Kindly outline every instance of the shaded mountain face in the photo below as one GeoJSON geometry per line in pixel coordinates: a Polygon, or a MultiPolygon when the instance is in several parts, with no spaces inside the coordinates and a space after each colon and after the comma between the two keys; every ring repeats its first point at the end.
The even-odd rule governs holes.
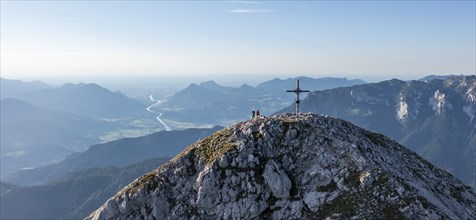
{"type": "Polygon", "coordinates": [[[22,96],[21,99],[41,108],[67,112],[79,115],[84,115],[89,117],[98,119],[107,118],[128,118],[147,115],[145,108],[146,106],[138,101],[129,98],[123,94],[118,92],[112,92],[96,84],[88,84],[80,83],[78,84],[66,84],[58,88],[54,88],[31,91],[22,96]]]}
{"type": "Polygon", "coordinates": [[[66,84],[60,87],[55,87],[39,82],[33,82],[29,83],[16,80],[1,79],[1,114],[0,127],[1,137],[0,142],[1,148],[1,178],[23,169],[30,169],[60,161],[72,153],[85,150],[89,146],[107,140],[117,139],[122,136],[130,135],[122,132],[124,130],[134,134],[148,134],[157,122],[146,110],[144,105],[137,101],[130,99],[119,92],[112,92],[96,84],[66,84]]]}
{"type": "Polygon", "coordinates": [[[67,126],[72,131],[81,135],[90,135],[104,130],[104,127],[109,127],[106,123],[83,116],[66,113],[47,110],[34,106],[24,101],[16,99],[0,99],[1,121],[1,126],[14,126],[17,124],[23,124],[28,125],[27,121],[39,121],[52,124],[55,124],[66,129],[67,126]]]}
{"type": "MultiPolygon", "coordinates": [[[[439,80],[425,81],[408,81],[392,80],[383,82],[329,90],[312,92],[301,103],[301,111],[306,112],[311,112],[333,116],[348,120],[364,128],[383,133],[403,144],[434,164],[450,172],[468,184],[473,184],[474,164],[474,152],[476,145],[476,75],[450,78],[444,81],[439,80]]],[[[290,106],[281,112],[294,112],[294,106],[290,106]]]]}
{"type": "Polygon", "coordinates": [[[366,82],[359,80],[349,80],[345,78],[323,78],[315,79],[307,77],[298,77],[283,80],[278,78],[262,83],[255,87],[250,86],[245,84],[237,88],[221,86],[213,81],[209,81],[198,84],[192,84],[183,90],[177,93],[159,107],[164,114],[164,118],[171,119],[177,121],[199,123],[227,125],[238,120],[249,119],[252,109],[259,109],[261,113],[268,114],[279,110],[287,106],[294,98],[293,94],[286,93],[286,89],[293,89],[295,85],[295,80],[300,79],[303,86],[311,90],[319,90],[347,86],[361,84],[366,82]]]}
{"type": "Polygon", "coordinates": [[[11,80],[1,78],[1,99],[12,98],[23,100],[40,108],[88,116],[94,118],[115,118],[134,117],[147,115],[145,109],[145,105],[135,100],[131,99],[119,92],[112,92],[96,84],[92,83],[87,84],[83,83],[75,84],[69,83],[59,87],[52,86],[38,81],[30,82],[25,82],[18,80],[11,80]]]}
{"type": "Polygon", "coordinates": [[[259,118],[235,124],[193,144],[175,158],[151,172],[142,176],[123,189],[86,219],[250,219],[254,218],[297,219],[331,218],[346,219],[354,218],[387,219],[392,218],[418,219],[439,218],[476,219],[476,192],[448,173],[435,167],[406,148],[382,135],[365,130],[339,119],[308,114],[295,115],[285,114],[266,118],[259,118]]]}
{"type": "Polygon", "coordinates": [[[62,159],[68,155],[79,150],[83,150],[88,146],[100,141],[93,137],[111,127],[109,124],[82,116],[65,113],[60,113],[42,109],[20,100],[14,99],[2,99],[0,102],[0,128],[1,137],[0,141],[1,165],[1,172],[2,178],[25,167],[35,167],[51,163],[62,159]]]}
{"type": "Polygon", "coordinates": [[[88,168],[101,168],[111,166],[122,167],[136,163],[148,159],[160,157],[171,157],[181,152],[187,146],[201,138],[208,136],[223,127],[216,126],[212,128],[179,130],[175,131],[162,131],[146,136],[135,138],[127,138],[121,139],[111,142],[91,146],[84,152],[72,154],[60,162],[53,164],[28,170],[18,172],[5,177],[3,180],[20,185],[27,186],[42,184],[62,176],[69,172],[77,171],[88,168]]]}
{"type": "Polygon", "coordinates": [[[112,196],[119,190],[144,173],[148,172],[167,161],[169,158],[158,158],[148,160],[122,168],[111,167],[103,168],[92,168],[71,173],[59,179],[40,186],[28,187],[19,187],[4,183],[0,183],[2,195],[0,204],[1,214],[1,219],[81,219],[85,217],[112,196]]]}

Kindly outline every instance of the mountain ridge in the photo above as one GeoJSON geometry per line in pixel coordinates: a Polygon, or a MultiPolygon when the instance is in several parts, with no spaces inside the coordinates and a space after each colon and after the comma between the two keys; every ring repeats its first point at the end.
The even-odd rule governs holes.
{"type": "Polygon", "coordinates": [[[52,88],[37,90],[28,93],[21,99],[23,99],[39,107],[54,109],[81,115],[85,115],[94,118],[106,118],[140,116],[147,115],[145,109],[145,105],[138,101],[131,99],[120,93],[113,92],[94,83],[83,83],[75,84],[69,83],[57,88],[52,88]]]}
{"type": "Polygon", "coordinates": [[[39,186],[27,187],[14,186],[1,181],[2,194],[0,206],[1,206],[1,219],[80,219],[85,217],[92,211],[123,187],[145,172],[148,172],[171,158],[155,158],[153,159],[145,160],[139,163],[120,168],[110,166],[102,168],[90,168],[79,171],[72,172],[60,178],[39,186]]]}
{"type": "MultiPolygon", "coordinates": [[[[476,120],[472,120],[476,113],[476,75],[451,77],[445,80],[417,81],[403,81],[395,79],[380,82],[341,88],[311,92],[300,104],[302,111],[324,114],[344,119],[364,128],[382,133],[396,140],[415,151],[434,164],[453,173],[467,184],[474,184],[472,168],[474,163],[473,152],[476,145],[476,120]]],[[[291,105],[277,113],[294,111],[295,106],[291,105]]]]}
{"type": "Polygon", "coordinates": [[[292,94],[286,92],[287,89],[292,89],[295,85],[295,79],[301,79],[301,86],[306,87],[311,90],[319,90],[353,85],[365,83],[364,81],[359,79],[351,80],[344,78],[338,78],[328,77],[316,79],[302,76],[300,77],[281,79],[277,78],[261,83],[254,87],[246,84],[236,87],[221,86],[214,81],[207,81],[199,84],[193,83],[184,89],[178,92],[168,100],[164,101],[158,108],[162,110],[164,118],[166,118],[177,121],[198,123],[227,125],[248,118],[252,110],[258,109],[264,114],[272,113],[287,106],[287,103],[292,102],[293,98],[292,94]]]}
{"type": "Polygon", "coordinates": [[[0,89],[1,99],[10,98],[18,98],[23,96],[27,93],[31,91],[43,89],[54,88],[54,86],[52,86],[43,82],[39,81],[25,82],[20,80],[16,80],[8,79],[0,77],[0,89]]]}
{"type": "Polygon", "coordinates": [[[58,178],[67,173],[88,168],[103,168],[109,166],[122,167],[148,159],[159,157],[171,157],[179,153],[187,146],[200,138],[207,136],[223,127],[215,126],[217,127],[202,129],[194,128],[182,130],[170,131],[162,131],[141,137],[131,138],[125,138],[110,142],[101,144],[92,145],[85,151],[76,153],[69,156],[57,163],[29,170],[25,170],[8,176],[3,180],[19,185],[28,186],[42,184],[54,179],[58,178]]]}
{"type": "Polygon", "coordinates": [[[112,126],[102,121],[91,119],[85,116],[77,115],[61,112],[57,112],[36,107],[22,100],[8,98],[0,100],[0,128],[1,137],[0,141],[1,163],[1,174],[2,178],[25,167],[36,167],[57,161],[74,152],[85,149],[86,147],[100,141],[92,135],[102,132],[112,126]]]}

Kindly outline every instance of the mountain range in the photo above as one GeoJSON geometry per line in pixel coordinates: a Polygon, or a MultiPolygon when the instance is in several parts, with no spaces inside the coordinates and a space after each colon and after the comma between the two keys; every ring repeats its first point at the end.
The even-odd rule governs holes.
{"type": "MultiPolygon", "coordinates": [[[[1,100],[1,120],[2,180],[10,183],[1,182],[2,204],[2,218],[55,218],[82,218],[117,191],[142,173],[147,172],[165,162],[166,158],[150,159],[160,157],[170,157],[179,154],[171,163],[180,158],[192,148],[180,153],[187,146],[198,139],[198,144],[210,139],[214,144],[224,140],[214,135],[209,138],[201,139],[222,128],[164,131],[138,138],[128,138],[92,146],[86,151],[73,154],[61,161],[66,155],[98,142],[98,134],[123,126],[122,119],[133,120],[143,117],[144,105],[136,102],[124,102],[132,108],[109,113],[113,109],[121,108],[122,102],[130,99],[118,92],[114,93],[95,84],[67,84],[57,87],[38,82],[27,83],[2,79],[2,92],[6,90],[10,98],[1,100]],[[83,104],[68,102],[72,98],[76,100],[85,100],[83,104]],[[60,161],[54,164],[38,167],[46,162],[60,161]],[[47,194],[57,194],[49,200],[44,200],[47,194]],[[23,213],[17,209],[23,204],[25,208],[23,213]],[[12,173],[22,168],[29,168],[18,172],[12,173]],[[73,191],[77,187],[81,195],[73,191]],[[63,200],[68,202],[64,204],[57,203],[63,200]],[[4,89],[4,82],[10,86],[4,89]]],[[[366,85],[364,81],[341,78],[327,78],[315,79],[304,77],[270,80],[255,87],[245,84],[239,87],[225,87],[211,81],[191,85],[157,106],[164,120],[225,125],[250,117],[251,109],[258,109],[265,114],[290,106],[278,112],[294,112],[293,95],[284,91],[294,88],[296,79],[301,79],[301,89],[314,90],[301,103],[302,111],[339,117],[371,130],[383,133],[469,184],[473,183],[476,152],[476,90],[476,76],[452,76],[429,76],[417,81],[390,80],[366,85]]],[[[328,191],[322,204],[321,197],[326,191],[319,190],[313,194],[301,193],[301,207],[295,203],[299,198],[295,196],[286,199],[270,196],[266,201],[268,208],[257,217],[293,217],[307,218],[316,214],[333,218],[379,218],[399,216],[405,218],[440,216],[444,218],[472,218],[475,213],[451,212],[442,209],[465,206],[473,201],[466,187],[425,162],[410,156],[411,160],[420,161],[426,168],[415,165],[420,170],[428,169],[438,173],[422,179],[422,172],[408,171],[419,180],[404,177],[404,181],[411,180],[411,184],[399,182],[402,174],[395,179],[379,179],[392,183],[382,188],[403,186],[407,191],[407,184],[431,192],[431,198],[414,191],[409,194],[399,194],[400,199],[414,201],[410,204],[406,201],[386,204],[383,208],[366,203],[363,208],[357,204],[355,195],[345,196],[339,200],[327,199],[333,192],[328,191]],[[448,182],[444,187],[434,187],[434,179],[448,182]],[[287,211],[278,210],[289,209],[301,210],[299,215],[292,215],[287,211]],[[376,213],[367,213],[361,209],[377,207],[376,213]],[[318,209],[311,204],[315,198],[321,202],[318,209]],[[416,207],[429,211],[430,215],[418,212],[416,207]],[[336,211],[334,206],[347,206],[336,211]],[[358,215],[351,215],[352,211],[358,210],[358,215]],[[425,185],[414,183],[423,181],[425,185]],[[342,203],[346,199],[353,202],[342,203]],[[401,211],[408,208],[414,211],[401,211]],[[329,215],[329,206],[333,214],[329,215]]],[[[254,119],[261,123],[258,129],[248,121],[233,126],[252,134],[255,142],[272,141],[265,139],[266,133],[273,133],[267,127],[276,125],[275,119],[282,122],[286,134],[297,119],[289,115],[279,115],[269,119],[254,119]]],[[[106,204],[102,210],[89,217],[103,217],[118,210],[106,204]]],[[[221,207],[225,214],[219,218],[235,217],[242,218],[251,217],[242,213],[227,213],[227,207],[221,207]]],[[[135,189],[144,182],[154,185],[149,174],[128,187],[135,189]]],[[[214,158],[218,153],[207,149],[198,156],[204,156],[208,166],[210,152],[214,158]]],[[[286,166],[282,158],[273,158],[278,164],[269,166],[278,170],[286,166]]],[[[238,211],[247,208],[259,209],[263,202],[257,206],[238,203],[238,211]]],[[[145,209],[146,215],[129,214],[135,217],[158,216],[149,212],[159,208],[145,209]]],[[[294,180],[288,168],[284,169],[292,183],[290,191],[293,196],[294,180]]],[[[380,145],[382,140],[371,135],[363,135],[380,145]]],[[[350,187],[350,191],[358,196],[370,196],[350,187]]],[[[229,170],[240,174],[242,167],[233,165],[229,170]]],[[[340,124],[331,120],[327,126],[332,127],[338,124],[335,130],[341,130],[340,124]]],[[[263,181],[267,165],[254,165],[261,169],[263,181]]],[[[306,114],[306,120],[315,120],[318,115],[306,114]]],[[[200,213],[192,216],[210,217],[214,215],[200,213]]],[[[374,160],[367,155],[356,159],[374,160]]],[[[125,204],[135,195],[126,195],[125,204]]],[[[226,170],[220,164],[220,176],[226,170]]],[[[309,130],[314,124],[303,126],[309,130]]],[[[194,169],[203,169],[199,163],[194,169]]],[[[381,198],[372,201],[387,202],[381,198]]],[[[247,183],[248,177],[239,181],[247,183]]],[[[227,143],[219,145],[227,149],[227,143]]],[[[273,195],[275,189],[269,184],[273,195]]],[[[379,178],[372,176],[372,182],[379,178]]],[[[239,193],[251,194],[245,190],[239,193]]],[[[169,178],[157,174],[161,178],[169,178]]],[[[238,198],[242,202],[249,201],[238,198]]]]}
{"type": "Polygon", "coordinates": [[[11,173],[27,167],[34,167],[51,163],[62,159],[68,155],[79,150],[83,150],[88,146],[93,144],[99,142],[97,135],[106,130],[113,128],[110,124],[83,116],[57,112],[41,109],[21,100],[13,99],[4,99],[0,101],[0,132],[2,137],[0,141],[1,165],[1,169],[2,177],[11,173]]]}
{"type": "Polygon", "coordinates": [[[60,162],[32,169],[20,171],[7,176],[2,180],[16,185],[29,186],[44,184],[58,178],[70,172],[78,171],[89,168],[102,168],[110,166],[117,167],[124,167],[144,160],[161,157],[173,157],[185,149],[185,147],[201,138],[205,137],[222,128],[217,126],[212,128],[201,128],[203,129],[194,128],[182,130],[166,131],[162,131],[141,137],[133,138],[125,138],[110,142],[91,146],[86,151],[72,154],[60,162]]]}
{"type": "Polygon", "coordinates": [[[144,109],[146,105],[131,99],[119,92],[112,92],[96,84],[65,84],[61,86],[52,86],[38,81],[32,82],[26,82],[1,78],[1,97],[0,101],[1,109],[1,138],[0,142],[1,156],[1,178],[13,173],[22,169],[29,169],[60,161],[72,153],[85,150],[88,146],[108,140],[120,138],[122,129],[128,129],[140,134],[151,133],[161,127],[152,115],[144,109]]]}
{"type": "MultiPolygon", "coordinates": [[[[445,80],[417,81],[403,81],[395,79],[381,82],[327,90],[311,92],[301,103],[302,112],[311,112],[328,115],[344,119],[362,127],[385,134],[414,151],[437,166],[450,172],[468,184],[474,184],[474,167],[476,140],[476,76],[465,76],[451,77],[445,80]]],[[[290,106],[281,112],[294,112],[294,106],[290,106]]]]}
{"type": "Polygon", "coordinates": [[[40,81],[26,82],[19,80],[14,80],[2,78],[0,78],[0,89],[1,99],[12,98],[19,98],[24,96],[28,93],[37,90],[47,89],[51,89],[55,87],[40,81]]]}
{"type": "Polygon", "coordinates": [[[440,80],[444,80],[454,77],[460,77],[465,75],[429,75],[424,77],[418,80],[421,81],[428,81],[436,79],[440,80]]]}
{"type": "Polygon", "coordinates": [[[310,114],[282,114],[267,118],[256,118],[235,124],[193,144],[173,159],[139,178],[121,190],[85,219],[290,219],[476,219],[476,192],[447,172],[437,168],[411,151],[383,135],[360,128],[340,119],[310,114]]]}
{"type": "Polygon", "coordinates": [[[108,143],[91,146],[88,150],[71,155],[59,163],[20,172],[10,176],[5,180],[17,183],[17,185],[1,182],[2,197],[1,206],[1,219],[80,219],[85,217],[119,190],[144,173],[148,172],[165,162],[173,156],[178,154],[192,143],[208,136],[223,127],[217,127],[210,128],[178,130],[174,131],[163,131],[137,138],[126,138],[108,143]]]}
{"type": "Polygon", "coordinates": [[[43,109],[52,110],[56,112],[64,112],[79,115],[87,116],[94,119],[111,118],[127,118],[148,115],[145,109],[146,105],[138,101],[129,98],[120,92],[112,92],[94,83],[81,83],[75,84],[71,83],[67,83],[61,86],[52,86],[38,81],[32,82],[25,82],[17,80],[2,79],[1,78],[2,92],[1,99],[9,98],[13,98],[25,101],[35,106],[43,109]]]}
{"type": "Polygon", "coordinates": [[[170,158],[157,158],[143,161],[139,163],[120,168],[115,167],[97,168],[91,168],[70,173],[58,179],[39,186],[27,187],[19,187],[1,182],[2,192],[0,207],[1,210],[0,219],[82,219],[122,188],[144,173],[148,172],[167,161],[170,158]]]}
{"type": "Polygon", "coordinates": [[[269,114],[277,111],[287,106],[293,99],[293,94],[286,93],[286,89],[293,89],[296,85],[295,79],[301,79],[302,85],[312,90],[320,90],[366,83],[361,80],[351,80],[344,78],[320,78],[316,79],[307,77],[297,77],[295,78],[281,79],[277,78],[261,83],[255,87],[245,84],[238,87],[228,87],[219,85],[213,81],[209,81],[198,84],[194,83],[182,90],[178,92],[159,106],[160,112],[163,112],[163,118],[177,121],[198,123],[226,125],[244,119],[249,118],[253,109],[259,109],[262,113],[269,114]]]}
{"type": "Polygon", "coordinates": [[[93,118],[98,119],[109,118],[107,119],[128,118],[149,115],[145,110],[146,106],[140,102],[129,98],[120,92],[112,92],[96,84],[92,83],[84,84],[85,83],[73,84],[69,83],[57,88],[37,90],[29,92],[21,98],[34,105],[42,108],[66,112],[79,115],[84,115],[93,118]]]}

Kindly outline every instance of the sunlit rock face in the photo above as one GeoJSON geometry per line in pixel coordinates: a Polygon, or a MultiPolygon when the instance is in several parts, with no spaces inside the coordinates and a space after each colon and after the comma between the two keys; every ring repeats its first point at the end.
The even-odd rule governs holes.
{"type": "MultiPolygon", "coordinates": [[[[363,128],[383,134],[415,152],[433,164],[451,173],[468,185],[475,185],[475,177],[474,154],[476,143],[476,92],[476,74],[466,76],[454,76],[442,80],[404,81],[395,79],[375,83],[310,92],[301,102],[300,106],[302,111],[328,115],[346,120],[363,128]]],[[[280,112],[292,112],[296,108],[293,104],[280,112]]]]}
{"type": "Polygon", "coordinates": [[[437,218],[476,219],[476,193],[448,173],[435,167],[406,148],[382,135],[365,130],[343,120],[312,114],[282,114],[267,118],[258,118],[235,124],[193,144],[166,164],[139,178],[119,192],[86,219],[243,219],[262,218],[285,219],[344,219],[355,218],[386,219],[390,218],[409,219],[433,219],[437,218]]]}

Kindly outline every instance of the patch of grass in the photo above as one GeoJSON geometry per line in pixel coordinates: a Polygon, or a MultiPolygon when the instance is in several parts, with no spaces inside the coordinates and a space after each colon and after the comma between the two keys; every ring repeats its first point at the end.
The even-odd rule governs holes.
{"type": "Polygon", "coordinates": [[[277,209],[275,208],[272,209],[271,207],[273,207],[278,199],[271,195],[267,200],[266,203],[267,201],[268,206],[264,211],[260,213],[259,218],[260,219],[271,219],[272,217],[273,212],[277,209]]]}
{"type": "Polygon", "coordinates": [[[111,129],[106,129],[98,138],[103,142],[108,142],[116,140],[122,138],[137,137],[142,136],[156,132],[161,131],[160,126],[158,126],[158,122],[153,118],[141,119],[101,119],[107,122],[111,125],[111,129]]]}
{"type": "Polygon", "coordinates": [[[424,209],[429,209],[434,207],[435,206],[431,203],[425,198],[421,196],[417,196],[418,200],[421,202],[424,209]]]}
{"type": "Polygon", "coordinates": [[[303,127],[306,129],[309,129],[313,127],[312,125],[308,123],[304,123],[303,127]]]}
{"type": "Polygon", "coordinates": [[[297,121],[286,120],[285,119],[282,123],[284,127],[284,129],[283,133],[286,133],[289,129],[289,127],[297,123],[295,122],[297,121]]]}
{"type": "Polygon", "coordinates": [[[349,185],[355,188],[357,188],[361,185],[360,184],[361,173],[356,171],[349,171],[352,173],[350,173],[348,178],[344,179],[344,183],[345,185],[349,185]]]}
{"type": "Polygon", "coordinates": [[[213,124],[208,124],[196,123],[192,123],[176,121],[169,119],[162,119],[166,124],[175,130],[179,130],[191,128],[211,128],[215,125],[213,124]]]}
{"type": "Polygon", "coordinates": [[[154,172],[150,172],[138,178],[138,180],[133,182],[129,187],[123,189],[120,193],[120,195],[129,194],[133,194],[137,192],[141,189],[147,186],[149,190],[150,189],[153,189],[157,187],[158,186],[158,182],[156,180],[156,176],[154,172]]]}
{"type": "MultiPolygon", "coordinates": [[[[325,203],[317,213],[316,212],[318,219],[323,219],[331,216],[334,214],[340,214],[339,219],[349,219],[355,216],[359,218],[380,219],[405,219],[399,208],[406,206],[406,201],[401,204],[398,203],[394,204],[385,200],[372,202],[372,200],[379,200],[373,194],[375,190],[380,191],[386,197],[396,191],[392,189],[386,189],[388,180],[389,177],[384,173],[378,180],[374,181],[372,187],[366,190],[362,190],[343,192],[335,199],[330,203],[325,203]]],[[[354,172],[344,181],[351,185],[360,183],[359,178],[367,172],[354,172]]],[[[324,191],[328,189],[320,189],[324,191]]],[[[332,181],[330,184],[332,188],[332,181]]]]}
{"type": "Polygon", "coordinates": [[[231,130],[227,129],[223,129],[206,138],[199,143],[199,147],[195,149],[195,153],[201,158],[205,160],[207,164],[212,163],[215,159],[224,154],[232,149],[236,148],[236,145],[232,143],[229,143],[229,138],[232,134],[231,130]]]}
{"type": "Polygon", "coordinates": [[[122,129],[108,132],[99,137],[103,143],[108,142],[116,140],[123,138],[131,138],[143,136],[154,132],[159,131],[160,130],[143,129],[137,128],[139,129],[122,129]]]}
{"type": "Polygon", "coordinates": [[[450,187],[451,196],[457,200],[459,202],[464,204],[466,202],[462,195],[462,192],[466,190],[471,190],[468,186],[465,190],[465,187],[463,186],[458,186],[454,188],[450,187]]]}
{"type": "Polygon", "coordinates": [[[382,210],[380,217],[383,219],[404,219],[405,217],[399,210],[399,205],[386,203],[382,210]]]}
{"type": "Polygon", "coordinates": [[[337,185],[332,179],[331,182],[329,184],[320,186],[317,187],[316,191],[321,192],[332,192],[336,190],[337,190],[337,185]]]}
{"type": "Polygon", "coordinates": [[[340,196],[333,200],[331,204],[326,203],[323,206],[318,212],[318,218],[316,219],[323,219],[333,214],[340,213],[342,218],[344,219],[348,219],[354,215],[355,211],[355,206],[354,202],[359,202],[354,198],[352,198],[352,194],[348,193],[347,193],[340,196]]]}
{"type": "Polygon", "coordinates": [[[252,132],[252,133],[254,140],[254,141],[258,141],[258,139],[262,137],[262,135],[259,131],[256,131],[252,132]]]}
{"type": "Polygon", "coordinates": [[[389,140],[386,139],[385,136],[384,136],[380,134],[368,131],[366,133],[365,131],[365,136],[369,139],[374,143],[381,146],[387,146],[387,144],[389,140]]]}

